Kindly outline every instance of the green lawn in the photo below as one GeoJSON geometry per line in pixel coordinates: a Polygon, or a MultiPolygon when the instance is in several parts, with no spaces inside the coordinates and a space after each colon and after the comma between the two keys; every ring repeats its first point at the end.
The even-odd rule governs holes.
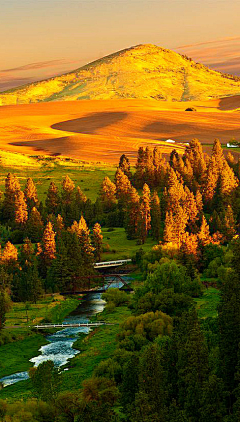
{"type": "Polygon", "coordinates": [[[103,236],[103,240],[105,249],[109,247],[109,252],[104,252],[102,255],[102,261],[130,258],[133,256],[135,252],[141,248],[145,251],[150,251],[153,246],[156,245],[156,241],[155,241],[150,238],[147,239],[145,245],[138,245],[136,240],[128,240],[126,235],[125,228],[114,228],[113,231],[108,231],[107,227],[102,229],[103,236]]]}
{"type": "Polygon", "coordinates": [[[43,345],[48,343],[41,334],[33,334],[22,340],[4,345],[0,347],[0,378],[18,372],[26,371],[30,368],[31,364],[28,359],[30,359],[38,354],[38,349],[43,345]]]}
{"type": "Polygon", "coordinates": [[[216,288],[210,287],[204,292],[204,293],[202,297],[197,299],[195,299],[197,305],[196,306],[199,318],[203,318],[204,319],[208,317],[217,317],[217,307],[219,303],[220,299],[220,292],[216,288]]]}
{"type": "Polygon", "coordinates": [[[48,158],[42,159],[41,157],[41,166],[36,168],[26,167],[13,167],[15,166],[8,167],[0,165],[0,190],[4,191],[4,187],[6,175],[10,172],[16,175],[19,179],[20,185],[24,188],[28,177],[31,177],[36,185],[38,194],[40,200],[45,201],[46,194],[51,181],[54,181],[59,188],[64,177],[64,176],[68,175],[74,182],[76,186],[80,186],[82,190],[88,198],[95,202],[103,179],[106,175],[107,176],[113,179],[115,174],[116,168],[115,166],[97,164],[91,165],[72,160],[58,161],[60,160],[48,158]]]}
{"type": "MultiPolygon", "coordinates": [[[[57,295],[48,295],[41,299],[36,304],[30,303],[28,304],[20,302],[21,303],[13,303],[12,307],[6,315],[6,327],[15,325],[20,325],[24,330],[28,330],[31,325],[40,323],[42,319],[46,319],[52,322],[62,322],[65,316],[67,315],[79,305],[79,300],[70,298],[64,299],[61,295],[55,294],[57,295]]],[[[21,331],[21,328],[15,330],[21,331]]]]}

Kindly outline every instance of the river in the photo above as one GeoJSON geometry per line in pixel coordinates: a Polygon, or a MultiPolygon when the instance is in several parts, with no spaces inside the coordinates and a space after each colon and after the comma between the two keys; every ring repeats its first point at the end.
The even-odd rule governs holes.
{"type": "MultiPolygon", "coordinates": [[[[87,327],[72,328],[66,328],[56,332],[56,333],[45,336],[49,343],[43,346],[39,350],[39,355],[29,360],[36,366],[45,361],[52,360],[55,366],[59,367],[66,364],[69,360],[79,353],[81,352],[73,347],[74,343],[77,339],[79,333],[88,334],[91,328],[87,327]]],[[[92,316],[102,312],[105,306],[105,302],[102,298],[102,293],[88,293],[83,299],[77,308],[65,318],[64,323],[84,323],[89,322],[92,316]]],[[[25,380],[29,378],[28,371],[20,372],[1,378],[0,381],[4,388],[17,382],[25,380]]],[[[121,287],[122,283],[112,284],[111,287],[121,287]]],[[[123,278],[127,280],[127,277],[123,278]]]]}

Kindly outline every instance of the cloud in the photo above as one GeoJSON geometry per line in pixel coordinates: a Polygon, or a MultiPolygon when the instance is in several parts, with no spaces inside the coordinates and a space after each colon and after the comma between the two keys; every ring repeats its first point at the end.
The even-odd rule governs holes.
{"type": "Polygon", "coordinates": [[[205,42],[195,43],[191,44],[183,45],[176,47],[176,49],[190,48],[195,47],[207,45],[212,44],[226,43],[227,42],[240,41],[240,36],[236,36],[238,37],[227,37],[219,39],[207,41],[205,42]]]}
{"type": "Polygon", "coordinates": [[[174,50],[182,54],[183,53],[190,57],[195,61],[200,62],[210,67],[211,69],[240,76],[240,64],[239,60],[240,42],[240,36],[233,37],[227,37],[219,39],[202,42],[183,45],[179,46],[174,50]]]}
{"type": "Polygon", "coordinates": [[[0,72],[6,73],[10,72],[27,71],[32,70],[41,69],[49,67],[53,67],[65,64],[73,63],[60,58],[59,60],[44,61],[40,62],[32,63],[17,67],[13,68],[0,70],[0,72]]]}

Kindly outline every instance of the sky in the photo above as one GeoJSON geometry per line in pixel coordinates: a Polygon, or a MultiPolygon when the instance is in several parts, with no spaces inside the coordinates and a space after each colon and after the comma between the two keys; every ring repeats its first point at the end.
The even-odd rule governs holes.
{"type": "Polygon", "coordinates": [[[139,44],[151,43],[187,55],[196,61],[207,65],[211,68],[240,76],[240,27],[239,23],[240,9],[240,0],[0,0],[0,14],[1,18],[0,33],[0,91],[25,84],[37,80],[48,78],[80,67],[89,62],[119,50],[139,44]]]}

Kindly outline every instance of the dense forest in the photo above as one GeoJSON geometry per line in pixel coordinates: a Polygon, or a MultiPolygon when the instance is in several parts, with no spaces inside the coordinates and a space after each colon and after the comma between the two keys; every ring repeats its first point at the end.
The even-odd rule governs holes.
{"type": "Polygon", "coordinates": [[[93,263],[99,261],[103,252],[103,240],[101,227],[124,227],[129,240],[134,238],[139,248],[133,260],[141,275],[141,280],[132,295],[116,290],[110,290],[104,294],[108,303],[114,307],[128,305],[132,315],[121,324],[117,338],[117,347],[112,357],[102,361],[94,370],[92,377],[84,381],[80,390],[64,391],[60,372],[48,361],[30,370],[33,398],[16,404],[0,400],[0,417],[2,421],[41,421],[98,422],[102,421],[149,422],[238,422],[240,418],[240,243],[239,235],[240,213],[240,165],[230,152],[225,158],[220,142],[215,140],[210,157],[204,154],[200,143],[197,139],[190,141],[182,157],[173,149],[169,160],[163,157],[159,149],[139,148],[136,166],[131,168],[128,157],[121,155],[114,180],[104,177],[96,202],[91,202],[77,185],[66,175],[59,190],[53,180],[47,191],[45,203],[40,202],[34,181],[29,177],[23,190],[15,175],[8,173],[5,182],[5,192],[1,194],[0,217],[1,226],[0,285],[0,337],[4,343],[5,314],[13,302],[35,302],[46,292],[72,291],[85,287],[84,277],[95,274],[93,263]],[[195,302],[212,285],[221,292],[217,318],[199,319],[195,302]],[[144,253],[141,247],[149,236],[157,242],[150,252],[144,253]]]}

